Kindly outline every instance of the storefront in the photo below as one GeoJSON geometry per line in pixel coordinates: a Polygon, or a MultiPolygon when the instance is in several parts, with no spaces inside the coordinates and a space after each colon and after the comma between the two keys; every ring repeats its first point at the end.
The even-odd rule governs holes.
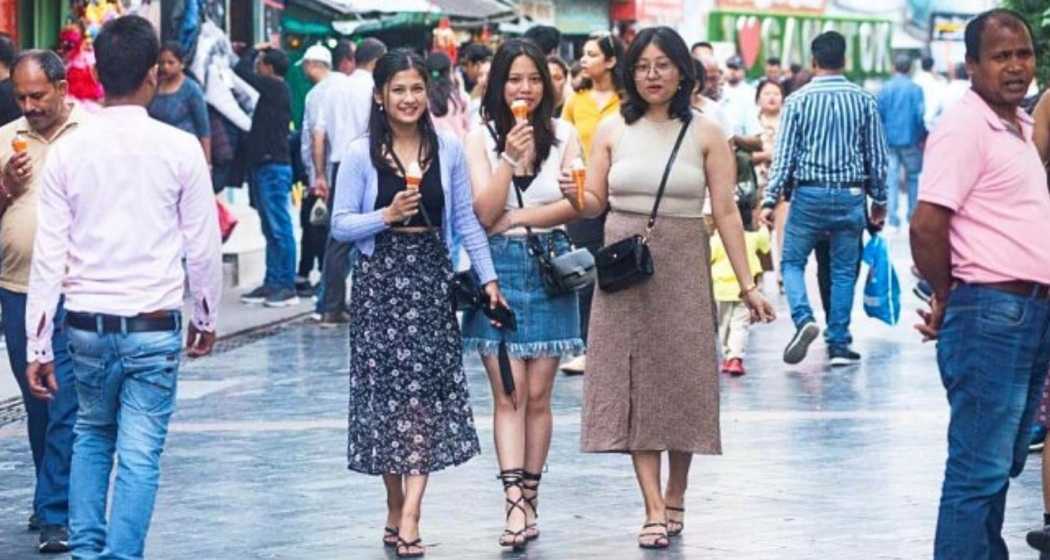
{"type": "MultiPolygon", "coordinates": [[[[809,45],[816,36],[825,31],[834,30],[843,34],[847,41],[846,75],[856,80],[886,76],[892,69],[891,39],[893,34],[893,23],[885,18],[837,17],[818,15],[802,12],[788,14],[763,12],[724,10],[710,12],[708,19],[708,39],[714,42],[726,42],[735,45],[744,62],[750,76],[756,77],[762,73],[765,59],[769,57],[779,57],[785,67],[796,63],[808,68],[810,62],[809,45]]],[[[821,3],[814,0],[811,4],[821,3]]]]}
{"type": "Polygon", "coordinates": [[[585,36],[597,31],[605,31],[610,28],[609,5],[608,0],[556,0],[554,13],[555,25],[564,36],[585,36]]]}

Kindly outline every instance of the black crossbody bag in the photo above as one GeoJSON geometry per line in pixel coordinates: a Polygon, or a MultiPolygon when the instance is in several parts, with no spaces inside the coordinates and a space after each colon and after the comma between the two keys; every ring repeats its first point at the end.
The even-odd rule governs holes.
{"type": "Polygon", "coordinates": [[[599,288],[606,292],[616,292],[643,282],[654,274],[654,265],[648,243],[649,237],[655,225],[660,205],[671,169],[688,128],[688,123],[684,123],[680,130],[665,168],[648,222],[642,235],[634,235],[601,248],[596,255],[596,264],[599,288]]]}
{"type": "MultiPolygon", "coordinates": [[[[547,247],[544,247],[539,238],[532,230],[530,226],[524,226],[526,232],[528,252],[536,260],[544,289],[550,295],[555,296],[574,292],[586,288],[594,283],[595,275],[595,259],[589,251],[573,246],[567,233],[560,229],[552,230],[548,239],[547,247]],[[570,250],[559,254],[555,239],[560,236],[570,244],[570,250]]],[[[523,196],[519,187],[512,183],[520,209],[524,207],[523,196]]]]}

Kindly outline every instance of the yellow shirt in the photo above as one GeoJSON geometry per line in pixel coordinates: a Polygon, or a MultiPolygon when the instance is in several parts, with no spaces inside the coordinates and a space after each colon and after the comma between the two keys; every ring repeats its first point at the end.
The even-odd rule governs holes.
{"type": "MultiPolygon", "coordinates": [[[[716,233],[710,237],[711,253],[711,270],[715,300],[721,302],[732,302],[741,301],[739,296],[741,289],[719,235],[716,233]]],[[[767,254],[771,251],[769,231],[765,228],[760,228],[756,231],[745,231],[745,240],[749,267],[752,277],[762,272],[762,267],[759,258],[759,254],[767,254]]]]}
{"type": "Polygon", "coordinates": [[[608,116],[618,113],[620,109],[620,98],[615,92],[603,108],[598,106],[590,90],[581,90],[570,97],[563,106],[562,118],[576,127],[583,151],[582,157],[586,161],[589,156],[593,137],[600,122],[608,116]]]}
{"type": "Polygon", "coordinates": [[[31,129],[24,116],[0,128],[0,172],[14,154],[12,141],[19,132],[27,140],[32,169],[31,175],[23,193],[10,202],[0,221],[0,288],[20,293],[27,293],[31,266],[32,251],[37,224],[37,199],[40,180],[47,153],[55,142],[66,136],[87,118],[79,106],[74,106],[65,124],[56,131],[50,142],[31,129]]]}

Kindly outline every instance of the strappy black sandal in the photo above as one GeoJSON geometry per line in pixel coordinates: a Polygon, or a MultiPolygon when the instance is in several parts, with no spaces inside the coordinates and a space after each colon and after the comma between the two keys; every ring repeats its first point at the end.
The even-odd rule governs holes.
{"type": "MultiPolygon", "coordinates": [[[[538,518],[538,490],[541,478],[541,474],[522,471],[523,487],[523,496],[529,506],[532,510],[534,520],[538,518]],[[532,496],[525,496],[524,491],[532,492],[532,496]]],[[[539,539],[540,533],[535,522],[531,524],[527,523],[525,528],[527,541],[539,539]]]]}
{"type": "Polygon", "coordinates": [[[642,531],[638,536],[638,544],[640,548],[647,549],[665,549],[669,547],[670,543],[668,535],[666,531],[667,527],[667,523],[648,523],[643,525],[642,531]],[[665,532],[647,532],[644,530],[653,527],[662,527],[665,532]],[[641,539],[650,536],[658,537],[653,542],[649,543],[644,543],[641,539]]]}
{"type": "Polygon", "coordinates": [[[669,512],[681,514],[681,518],[677,520],[668,518],[668,537],[675,537],[680,536],[684,529],[684,520],[685,508],[681,507],[665,506],[665,509],[669,512]]]}
{"type": "MultiPolygon", "coordinates": [[[[527,520],[527,512],[525,508],[526,501],[524,497],[523,474],[523,469],[502,470],[497,477],[503,484],[505,493],[513,487],[517,487],[522,495],[515,500],[505,497],[505,501],[508,505],[506,512],[506,518],[508,522],[515,508],[520,510],[527,520]]],[[[523,550],[527,545],[526,528],[518,531],[504,530],[499,540],[500,546],[518,551],[523,550]]]]}
{"type": "Polygon", "coordinates": [[[422,545],[422,542],[420,538],[415,539],[414,541],[408,542],[398,535],[396,549],[395,553],[398,558],[422,558],[425,554],[425,550],[422,545]],[[418,552],[410,552],[408,551],[413,548],[419,548],[418,552]]]}
{"type": "Polygon", "coordinates": [[[396,527],[384,527],[384,535],[382,539],[384,546],[391,547],[396,547],[398,543],[397,541],[399,533],[399,529],[396,527]]]}

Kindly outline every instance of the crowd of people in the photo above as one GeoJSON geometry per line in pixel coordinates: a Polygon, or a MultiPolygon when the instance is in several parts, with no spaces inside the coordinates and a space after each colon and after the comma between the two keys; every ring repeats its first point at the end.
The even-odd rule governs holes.
{"type": "MultiPolygon", "coordinates": [[[[636,541],[641,548],[664,549],[685,529],[685,497],[693,455],[720,454],[719,373],[743,375],[751,325],[776,319],[763,290],[765,274],[776,274],[796,330],[782,351],[785,364],[801,363],[821,331],[806,292],[805,266],[815,252],[830,366],[859,362],[850,331],[864,235],[909,222],[915,269],[932,294],[918,330],[938,345],[938,361],[951,407],[948,456],[935,548],[935,558],[1006,558],[1001,529],[1008,478],[1020,473],[1050,360],[1050,252],[1028,242],[1050,210],[1045,163],[1050,157],[1050,96],[1030,116],[1020,109],[1034,75],[1032,32],[1014,12],[993,9],[966,26],[967,61],[949,84],[901,56],[893,78],[875,95],[845,78],[847,41],[832,30],[810,43],[811,68],[788,67],[771,57],[753,85],[739,55],[719,61],[710,43],[687,44],[671,27],[643,28],[628,46],[609,32],[588,36],[577,64],[560,59],[558,30],[540,25],[494,49],[471,42],[457,56],[391,49],[376,39],[308,47],[297,64],[311,82],[301,126],[289,141],[291,94],[285,79],[293,67],[286,52],[267,43],[243,49],[234,71],[259,94],[240,154],[266,242],[265,281],[240,299],[277,308],[314,295],[319,322],[349,331],[348,468],[383,479],[388,508],[382,540],[399,557],[422,557],[421,509],[430,473],[465,463],[480,452],[463,355],[477,353],[490,380],[498,479],[506,493],[499,546],[520,551],[537,538],[540,483],[553,435],[551,397],[558,371],[584,374],[581,450],[630,454],[646,513],[636,541]],[[297,178],[310,186],[302,205],[299,263],[289,195],[297,178]],[[567,273],[552,261],[569,255],[577,268],[567,273]],[[896,208],[902,189],[909,198],[905,213],[896,208]]],[[[186,74],[179,44],[161,44],[146,19],[127,15],[104,25],[94,44],[105,107],[91,115],[66,102],[66,70],[55,52],[34,50],[15,55],[0,42],[0,66],[21,116],[0,129],[2,187],[0,294],[10,361],[23,391],[37,479],[31,526],[40,529],[41,552],[72,550],[81,558],[142,558],[181,359],[184,283],[194,310],[186,325],[189,357],[207,356],[213,345],[221,283],[220,235],[209,163],[217,147],[200,87],[186,74]],[[105,513],[114,453],[118,458],[109,516],[105,513]]],[[[1028,540],[1050,552],[1050,520],[1028,540]]]]}

